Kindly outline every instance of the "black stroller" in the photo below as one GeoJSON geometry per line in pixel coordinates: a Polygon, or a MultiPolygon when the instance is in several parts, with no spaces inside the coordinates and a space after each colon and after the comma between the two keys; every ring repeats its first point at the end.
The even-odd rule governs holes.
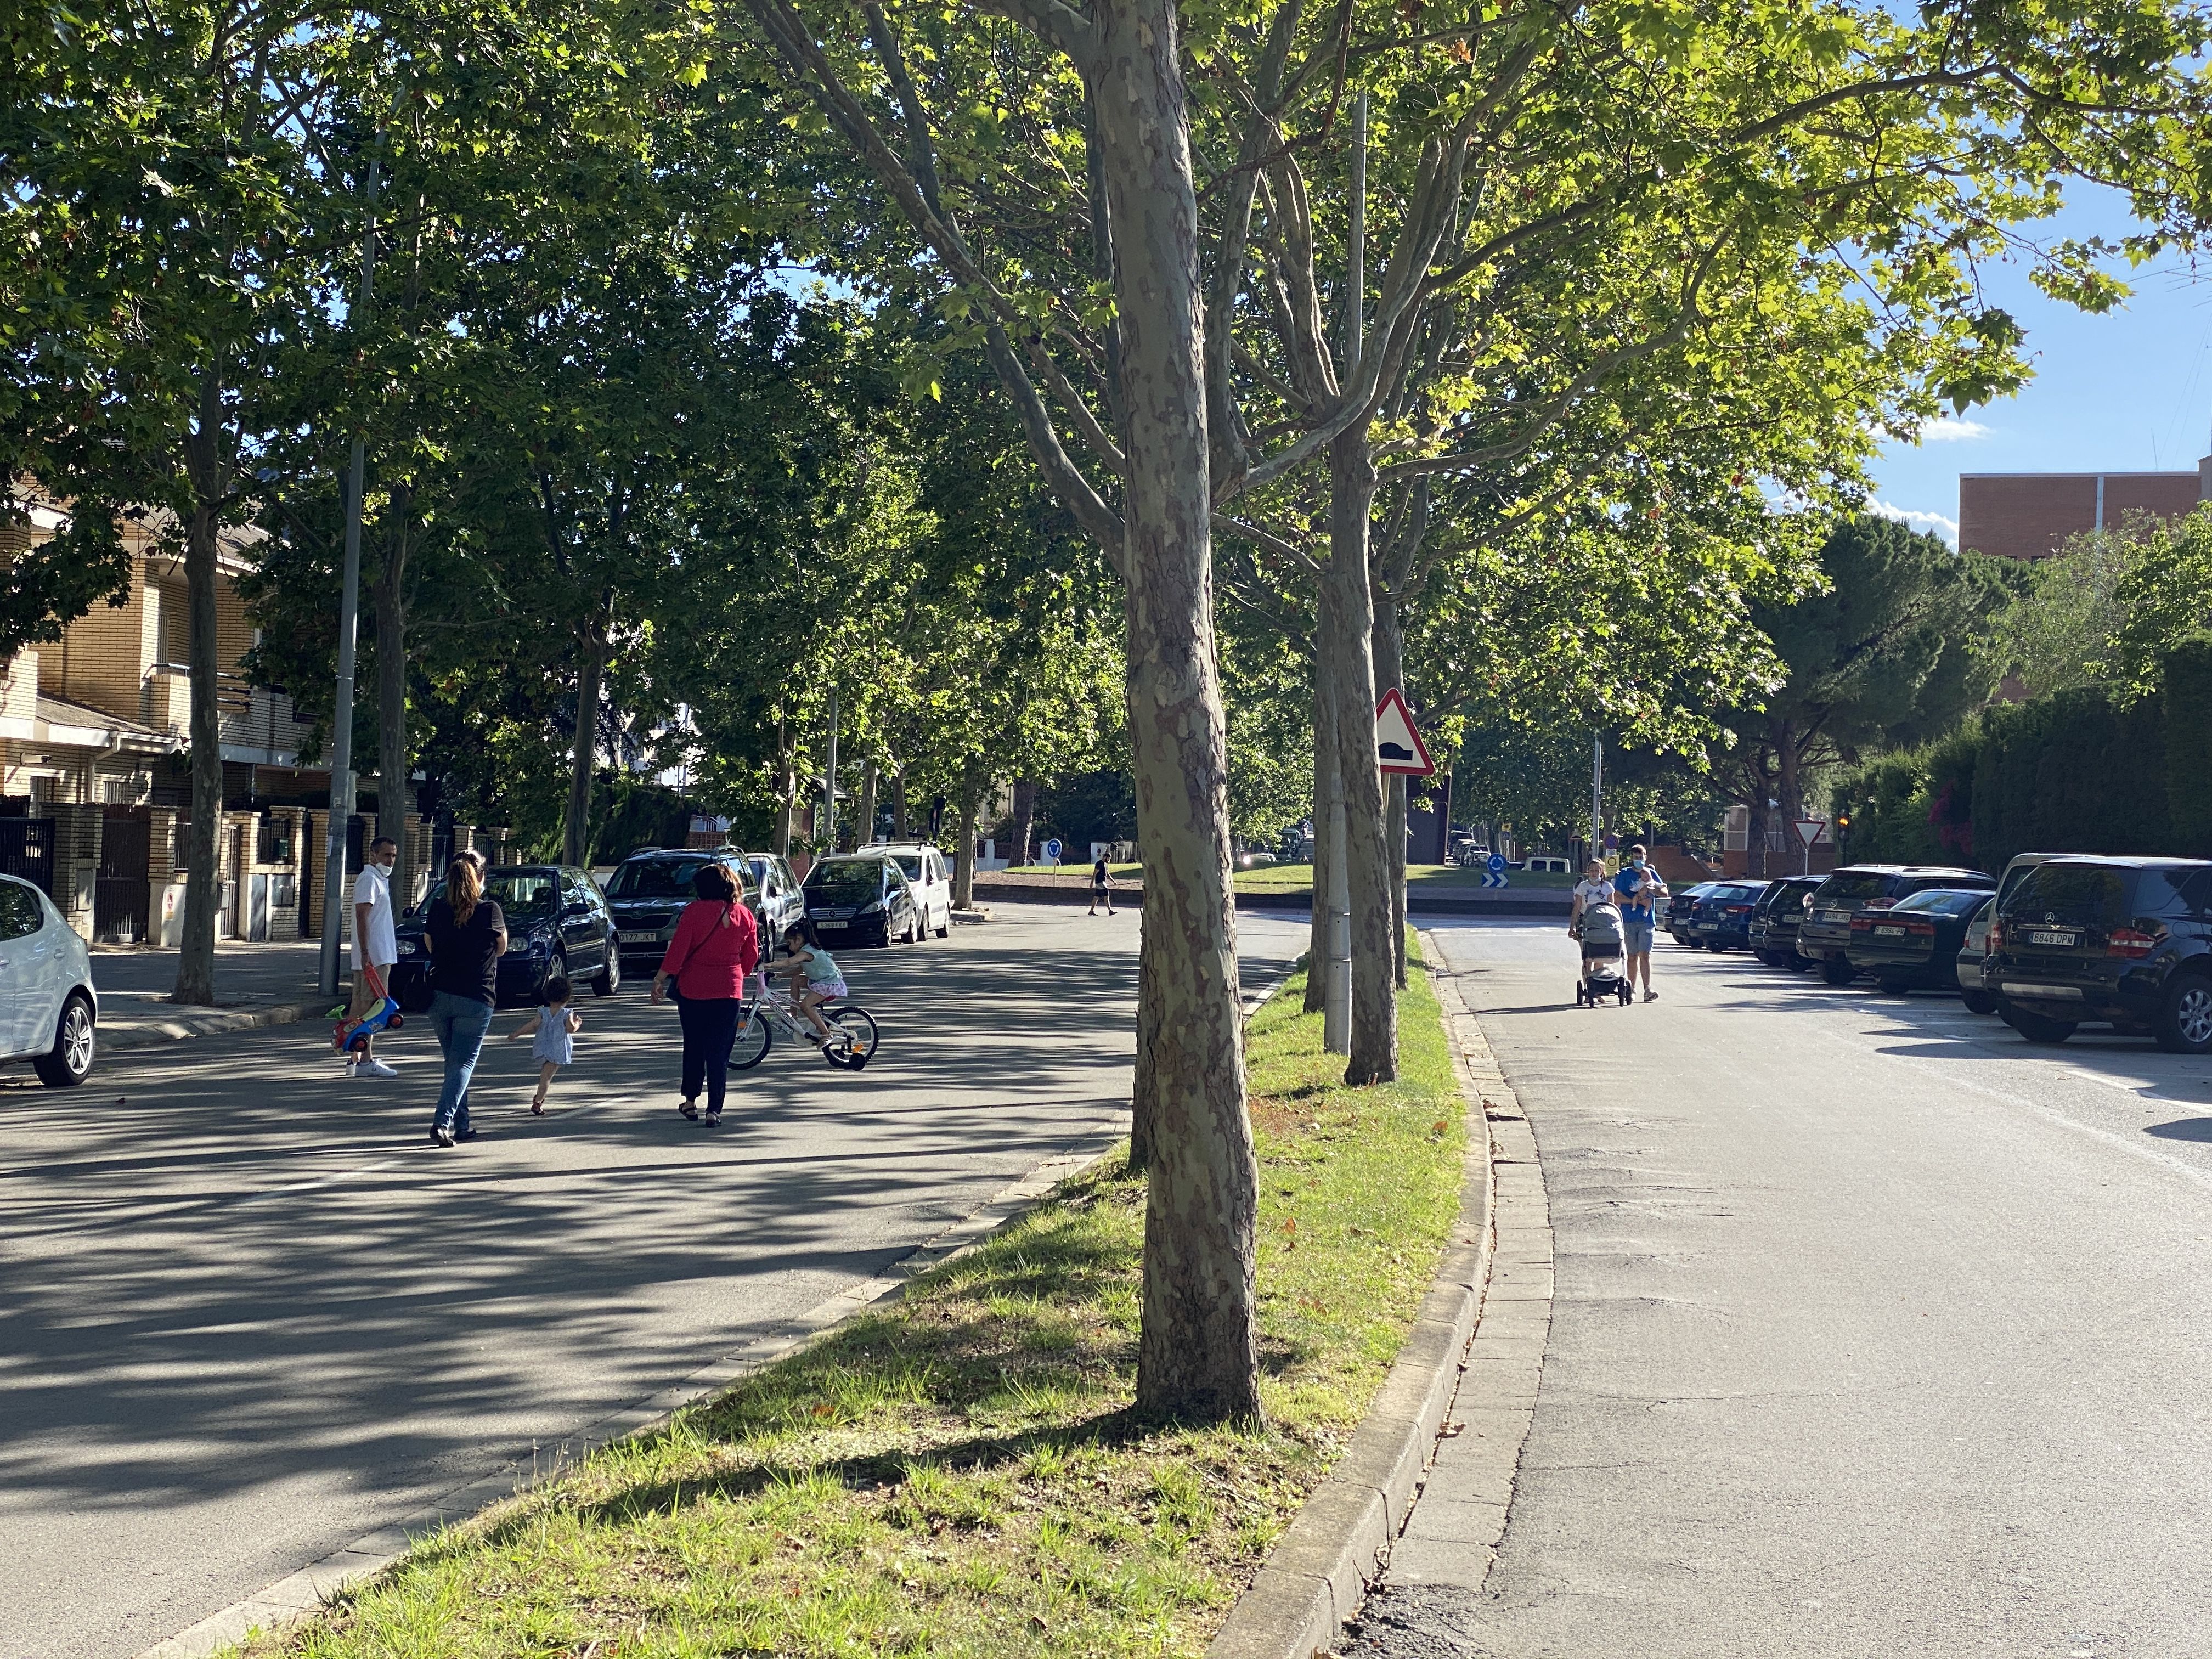
{"type": "Polygon", "coordinates": [[[1583,909],[1577,928],[1582,952],[1582,972],[1576,987],[1577,1006],[1595,1007],[1602,998],[1613,997],[1620,1006],[1626,1006],[1632,1000],[1632,988],[1625,975],[1625,938],[1620,909],[1610,904],[1595,904],[1583,909]]]}

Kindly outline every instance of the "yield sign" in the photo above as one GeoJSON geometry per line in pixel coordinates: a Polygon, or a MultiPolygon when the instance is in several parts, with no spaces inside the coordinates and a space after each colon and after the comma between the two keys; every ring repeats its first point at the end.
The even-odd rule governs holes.
{"type": "Polygon", "coordinates": [[[1808,849],[1826,838],[1827,820],[1821,818],[1807,818],[1795,821],[1795,826],[1802,844],[1808,849]]]}
{"type": "Polygon", "coordinates": [[[1429,775],[1436,769],[1416,729],[1409,709],[1398,688],[1385,690],[1376,712],[1376,750],[1380,771],[1387,775],[1429,775]]]}

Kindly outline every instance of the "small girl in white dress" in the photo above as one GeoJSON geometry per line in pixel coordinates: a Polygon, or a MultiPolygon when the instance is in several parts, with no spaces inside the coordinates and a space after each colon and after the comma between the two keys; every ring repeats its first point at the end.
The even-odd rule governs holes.
{"type": "Polygon", "coordinates": [[[545,1004],[508,1036],[511,1041],[534,1035],[532,1057],[539,1061],[539,1078],[531,1107],[532,1115],[543,1115],[549,1087],[559,1067],[574,1060],[574,1034],[581,1029],[581,1017],[569,1007],[573,989],[567,977],[556,975],[546,983],[545,1004]]]}

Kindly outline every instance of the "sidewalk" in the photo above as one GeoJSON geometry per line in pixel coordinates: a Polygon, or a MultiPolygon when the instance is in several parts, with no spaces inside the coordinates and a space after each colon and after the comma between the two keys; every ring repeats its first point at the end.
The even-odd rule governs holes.
{"type": "MultiPolygon", "coordinates": [[[[216,945],[216,1007],[183,1007],[167,1000],[173,988],[179,954],[176,950],[95,949],[92,956],[92,978],[100,1000],[99,1048],[110,1053],[199,1036],[315,1018],[344,999],[344,992],[327,1000],[316,994],[320,947],[313,940],[266,944],[223,943],[216,945]]],[[[341,957],[341,981],[350,969],[341,957]]]]}

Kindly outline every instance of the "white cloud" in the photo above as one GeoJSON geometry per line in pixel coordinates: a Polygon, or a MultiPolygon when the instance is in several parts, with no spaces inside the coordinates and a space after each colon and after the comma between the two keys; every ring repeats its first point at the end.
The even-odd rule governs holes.
{"type": "Polygon", "coordinates": [[[1955,520],[1935,513],[1905,509],[1884,501],[1874,501],[1868,503],[1868,510],[1882,516],[1905,522],[1914,529],[1925,532],[1931,531],[1942,537],[1954,548],[1958,545],[1959,525],[1955,520]]]}
{"type": "Polygon", "coordinates": [[[1980,440],[1991,435],[1991,428],[1978,422],[1954,416],[1942,416],[1923,423],[1919,433],[1920,441],[1953,441],[1980,440]]]}

